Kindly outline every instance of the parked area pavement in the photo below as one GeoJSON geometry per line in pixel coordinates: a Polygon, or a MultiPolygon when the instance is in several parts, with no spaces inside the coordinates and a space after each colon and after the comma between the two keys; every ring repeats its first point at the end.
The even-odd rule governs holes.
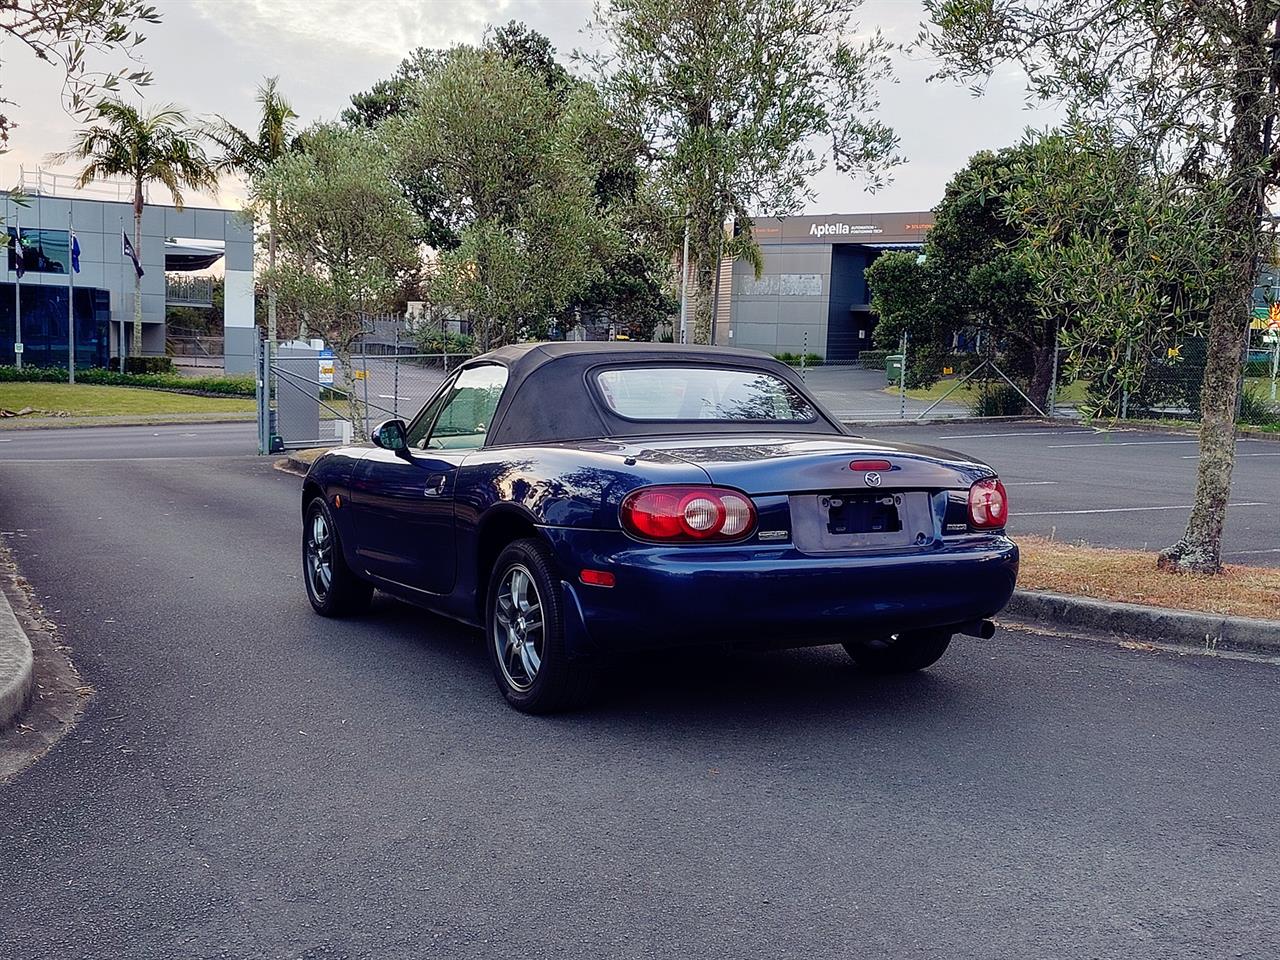
{"type": "Polygon", "coordinates": [[[503,705],[473,632],[380,596],[368,616],[337,624],[312,615],[299,580],[298,480],[245,453],[253,438],[123,435],[113,447],[86,430],[62,433],[76,464],[50,462],[58,451],[0,447],[0,530],[94,693],[78,726],[46,756],[0,789],[0,910],[5,958],[556,957],[1200,957],[1280,955],[1280,837],[1273,824],[1280,667],[1268,662],[1179,656],[1003,628],[990,642],[961,638],[929,673],[891,680],[862,675],[833,648],[769,654],[654,654],[620,664],[595,708],[550,720],[517,715],[503,705]]]}
{"type": "MultiPolygon", "coordinates": [[[[1082,425],[1028,422],[856,426],[850,429],[865,436],[933,444],[982,458],[999,472],[1011,498],[1011,533],[1031,533],[1095,545],[1157,551],[1181,537],[1194,497],[1198,442],[1194,435],[1150,431],[1093,429],[1082,425]]],[[[1245,437],[1237,441],[1237,456],[1224,542],[1224,560],[1237,564],[1280,566],[1280,441],[1245,437]]]]}

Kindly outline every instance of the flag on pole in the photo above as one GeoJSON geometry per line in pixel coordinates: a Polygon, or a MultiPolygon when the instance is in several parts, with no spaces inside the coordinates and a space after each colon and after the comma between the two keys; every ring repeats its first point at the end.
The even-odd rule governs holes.
{"type": "Polygon", "coordinates": [[[80,272],[80,264],[79,260],[81,252],[77,237],[73,229],[70,234],[71,240],[70,253],[71,267],[74,272],[80,272]]]}
{"type": "Polygon", "coordinates": [[[17,278],[20,280],[25,273],[25,250],[22,240],[22,233],[20,223],[15,220],[15,233],[13,241],[13,248],[15,256],[15,269],[17,278]]]}
{"type": "Polygon", "coordinates": [[[131,260],[136,272],[137,277],[140,278],[144,276],[144,271],[140,264],[137,254],[125,231],[122,230],[122,248],[123,254],[131,260]]]}

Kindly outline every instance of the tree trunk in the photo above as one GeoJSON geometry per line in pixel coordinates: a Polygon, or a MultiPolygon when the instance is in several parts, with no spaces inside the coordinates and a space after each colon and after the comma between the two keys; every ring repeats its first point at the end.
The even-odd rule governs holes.
{"type": "Polygon", "coordinates": [[[701,256],[694,262],[691,283],[690,299],[693,316],[693,330],[692,343],[709,344],[713,343],[714,333],[713,325],[714,315],[714,281],[719,265],[706,256],[701,256]]]}
{"type": "Polygon", "coordinates": [[[1237,401],[1243,372],[1243,351],[1250,314],[1250,301],[1265,236],[1261,223],[1268,177],[1263,160],[1268,148],[1270,100],[1265,98],[1274,61],[1268,42],[1271,24],[1266,4],[1246,4],[1245,21],[1237,39],[1231,126],[1226,148],[1231,194],[1223,219],[1227,238],[1225,261],[1231,268],[1211,304],[1205,373],[1201,391],[1200,449],[1195,500],[1183,538],[1160,554],[1157,565],[1162,569],[1189,572],[1216,573],[1221,571],[1221,540],[1230,494],[1235,455],[1237,401]]]}
{"type": "Polygon", "coordinates": [[[1041,344],[1033,347],[1033,372],[1028,387],[1028,397],[1038,407],[1047,414],[1053,413],[1047,407],[1053,379],[1053,359],[1057,344],[1041,344]]]}
{"type": "Polygon", "coordinates": [[[1200,451],[1194,504],[1183,538],[1160,554],[1158,565],[1163,569],[1191,572],[1214,573],[1221,571],[1221,540],[1230,494],[1235,455],[1237,401],[1241,383],[1244,340],[1249,318],[1248,302],[1252,292],[1254,260],[1250,250],[1236,256],[1245,262],[1238,265],[1235,296],[1225,296],[1215,302],[1211,311],[1205,372],[1201,390],[1200,451]]]}
{"type": "Polygon", "coordinates": [[[364,409],[359,390],[362,382],[355,379],[350,343],[340,342],[333,345],[335,357],[343,374],[349,417],[355,439],[362,441],[368,440],[367,432],[365,428],[364,409]]]}
{"type": "MultiPolygon", "coordinates": [[[[134,319],[132,334],[132,356],[141,357],[143,349],[142,307],[141,292],[141,277],[135,267],[135,286],[134,319]]],[[[133,248],[136,256],[141,260],[141,227],[144,203],[142,182],[138,181],[136,185],[134,203],[134,227],[133,248]]]]}

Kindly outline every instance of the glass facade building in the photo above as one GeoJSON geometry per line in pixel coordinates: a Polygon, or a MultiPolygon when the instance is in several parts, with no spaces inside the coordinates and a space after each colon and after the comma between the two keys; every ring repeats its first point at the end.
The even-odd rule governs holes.
{"type": "MultiPolygon", "coordinates": [[[[23,352],[23,364],[35,366],[67,366],[68,287],[23,282],[17,285],[20,291],[23,352]]],[[[76,362],[78,367],[100,367],[108,365],[110,358],[110,304],[108,290],[76,286],[74,293],[76,332],[76,362]]],[[[15,361],[15,283],[0,283],[0,365],[12,365],[15,361]]]]}

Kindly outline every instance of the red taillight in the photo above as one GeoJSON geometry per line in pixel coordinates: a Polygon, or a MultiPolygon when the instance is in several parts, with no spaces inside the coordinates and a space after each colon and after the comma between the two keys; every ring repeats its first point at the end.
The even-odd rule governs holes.
{"type": "Polygon", "coordinates": [[[620,517],[623,528],[636,537],[649,540],[674,541],[736,540],[748,535],[756,524],[756,510],[749,497],[734,490],[705,486],[664,486],[640,489],[629,494],[621,504],[620,517]]]}
{"type": "Polygon", "coordinates": [[[583,584],[604,587],[613,587],[616,582],[616,576],[611,572],[592,569],[583,569],[580,573],[580,579],[583,584]]]}
{"type": "Polygon", "coordinates": [[[886,460],[856,460],[849,463],[850,470],[856,472],[886,472],[892,470],[892,464],[886,460]]]}
{"type": "Polygon", "coordinates": [[[1009,513],[1008,499],[1005,487],[998,478],[992,477],[978,481],[971,486],[968,497],[969,524],[976,529],[998,529],[1006,526],[1009,513]]]}

